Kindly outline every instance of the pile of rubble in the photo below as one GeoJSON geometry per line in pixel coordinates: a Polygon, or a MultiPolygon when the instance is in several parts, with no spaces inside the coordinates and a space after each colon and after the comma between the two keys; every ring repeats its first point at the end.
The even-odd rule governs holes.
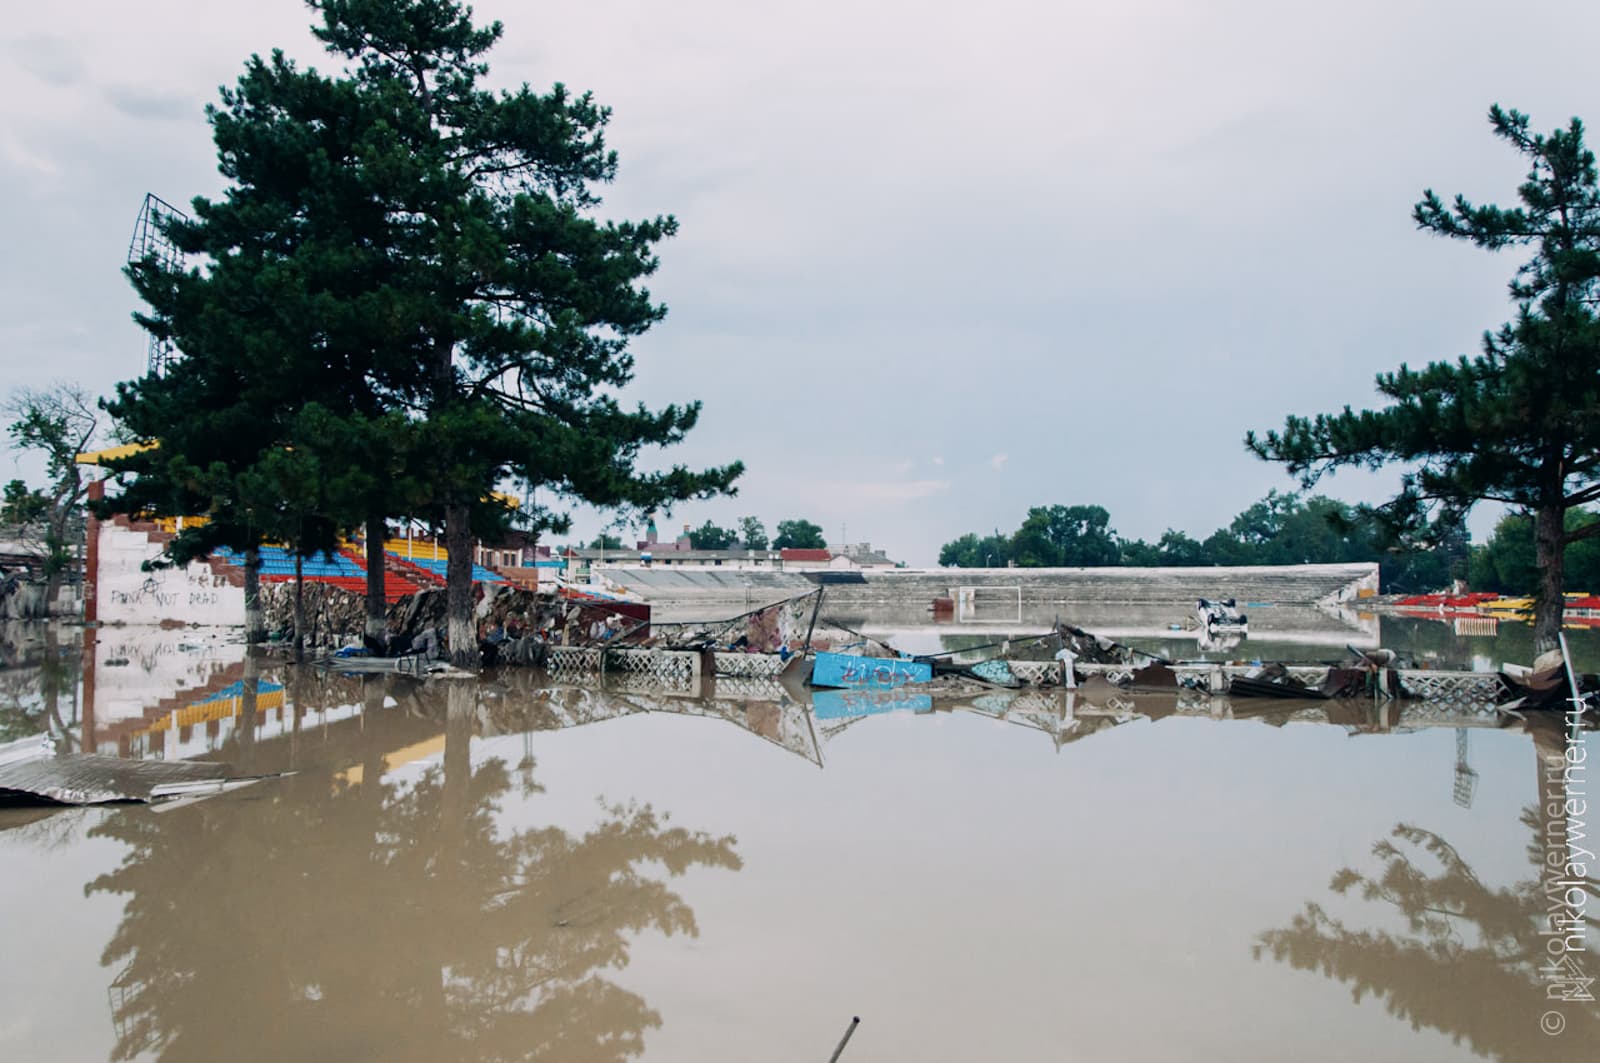
{"type": "MultiPolygon", "coordinates": [[[[365,597],[328,583],[306,581],[303,586],[307,647],[312,650],[338,647],[361,637],[365,622],[365,597]]],[[[294,635],[295,585],[292,581],[270,582],[261,583],[261,600],[269,636],[289,640],[294,635]]]]}
{"type": "MultiPolygon", "coordinates": [[[[513,585],[480,584],[475,587],[474,619],[479,631],[497,631],[500,660],[505,663],[542,664],[546,641],[538,637],[540,632],[561,632],[580,608],[513,585]]],[[[307,648],[312,651],[331,650],[362,642],[365,629],[365,596],[331,584],[307,581],[303,589],[307,648]]],[[[442,648],[447,627],[447,597],[445,589],[428,589],[392,602],[386,615],[390,652],[405,652],[428,642],[429,632],[442,648]]],[[[263,584],[261,591],[268,631],[274,638],[291,639],[294,631],[295,585],[290,581],[263,584]]]]}
{"type": "MultiPolygon", "coordinates": [[[[475,588],[474,620],[480,629],[501,629],[509,633],[532,633],[561,626],[563,608],[552,597],[508,584],[477,584],[475,588]]],[[[388,614],[389,636],[392,644],[406,645],[430,629],[444,629],[447,625],[447,592],[443,589],[428,589],[416,594],[405,597],[390,606],[388,614]]]]}
{"type": "MultiPolygon", "coordinates": [[[[361,640],[365,630],[365,596],[335,585],[307,580],[302,590],[308,648],[334,648],[361,640]]],[[[389,606],[387,619],[391,642],[407,644],[428,628],[443,628],[446,623],[446,598],[444,589],[432,589],[400,599],[389,606]]],[[[268,633],[275,638],[291,638],[294,630],[295,588],[293,581],[262,583],[261,595],[268,633]]]]}
{"type": "Polygon", "coordinates": [[[44,619],[48,613],[45,586],[43,581],[30,580],[25,572],[0,573],[0,619],[44,619]]]}

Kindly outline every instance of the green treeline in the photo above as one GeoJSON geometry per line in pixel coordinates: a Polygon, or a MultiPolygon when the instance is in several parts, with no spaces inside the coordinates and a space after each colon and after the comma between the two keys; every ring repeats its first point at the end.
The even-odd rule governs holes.
{"type": "Polygon", "coordinates": [[[820,549],[827,546],[822,527],[814,522],[799,518],[777,522],[776,535],[769,541],[763,522],[755,517],[741,517],[738,528],[723,528],[708,520],[698,528],[688,532],[691,544],[697,550],[718,550],[739,547],[752,550],[797,548],[804,549],[820,549]]]}
{"type": "MultiPolygon", "coordinates": [[[[799,518],[777,522],[776,535],[770,539],[764,524],[757,516],[740,517],[737,528],[724,528],[707,519],[700,527],[687,530],[691,547],[696,550],[718,550],[737,549],[756,550],[796,548],[820,549],[827,545],[821,526],[811,521],[799,518]]],[[[590,549],[621,549],[625,545],[622,535],[602,532],[587,543],[590,549]]]]}
{"type": "MultiPolygon", "coordinates": [[[[966,534],[940,548],[939,564],[948,567],[1052,567],[1264,565],[1315,563],[1378,562],[1383,589],[1391,593],[1417,593],[1444,588],[1455,578],[1469,578],[1472,588],[1524,595],[1537,585],[1532,518],[1513,514],[1503,519],[1487,543],[1473,547],[1463,524],[1439,527],[1410,544],[1394,545],[1392,530],[1376,512],[1328,498],[1273,491],[1202,540],[1170,528],[1154,543],[1118,536],[1107,510],[1097,505],[1031,507],[1021,525],[1012,533],[966,534]]],[[[1571,587],[1600,589],[1600,544],[1591,538],[1568,546],[1566,566],[1571,587]]],[[[1600,521],[1600,514],[1574,510],[1569,519],[1577,527],[1600,521]]]]}
{"type": "MultiPolygon", "coordinates": [[[[1535,519],[1527,514],[1510,514],[1501,519],[1487,543],[1471,549],[1468,578],[1472,588],[1516,595],[1532,594],[1539,586],[1540,572],[1536,562],[1535,519]]],[[[1600,594],[1600,539],[1591,537],[1570,540],[1564,551],[1564,583],[1568,589],[1581,593],[1600,594]]],[[[1568,510],[1565,521],[1568,534],[1600,523],[1600,514],[1590,510],[1568,510]]]]}

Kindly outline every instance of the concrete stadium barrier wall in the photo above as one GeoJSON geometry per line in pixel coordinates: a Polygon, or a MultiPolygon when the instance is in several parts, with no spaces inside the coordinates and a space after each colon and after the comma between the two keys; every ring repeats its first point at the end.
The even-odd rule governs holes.
{"type": "MultiPolygon", "coordinates": [[[[860,582],[827,584],[826,600],[834,605],[919,603],[923,606],[964,586],[990,589],[1019,588],[1023,607],[1060,603],[1192,603],[1200,597],[1281,603],[1334,604],[1379,591],[1377,563],[1332,565],[1250,566],[1176,568],[1121,568],[868,570],[860,573],[860,582]]],[[[820,575],[801,572],[755,573],[685,569],[670,571],[605,569],[607,579],[655,603],[775,601],[811,589],[820,575]]]]}

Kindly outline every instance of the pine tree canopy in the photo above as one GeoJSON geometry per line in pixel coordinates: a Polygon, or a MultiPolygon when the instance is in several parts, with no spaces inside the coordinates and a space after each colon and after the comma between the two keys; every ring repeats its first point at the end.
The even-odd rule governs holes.
{"type": "Polygon", "coordinates": [[[1589,524],[1567,529],[1565,511],[1600,499],[1600,197],[1595,161],[1578,118],[1547,135],[1530,132],[1528,116],[1495,105],[1488,114],[1493,131],[1527,159],[1530,170],[1517,191],[1519,207],[1476,205],[1458,195],[1449,205],[1429,189],[1412,214],[1422,230],[1491,250],[1522,248],[1532,252],[1509,284],[1516,311],[1512,321],[1484,335],[1481,353],[1414,369],[1406,365],[1377,377],[1377,390],[1389,403],[1378,409],[1289,417],[1281,431],[1246,435],[1246,445],[1263,459],[1281,462],[1307,486],[1338,466],[1376,468],[1398,462],[1406,468],[1401,493],[1383,508],[1397,529],[1416,529],[1431,511],[1458,516],[1479,501],[1499,502],[1533,514],[1541,527],[1542,577],[1536,621],[1536,643],[1552,645],[1560,624],[1563,547],[1600,530],[1589,524]]]}
{"type": "MultiPolygon", "coordinates": [[[[137,320],[182,352],[166,371],[122,386],[112,411],[139,437],[162,443],[122,468],[157,483],[129,487],[123,506],[191,506],[227,480],[227,490],[200,510],[223,518],[208,538],[234,546],[262,531],[258,520],[219,514],[244,503],[244,482],[265,489],[283,477],[247,475],[258,462],[282,466],[281,450],[297,440],[300,468],[326,478],[336,474],[335,440],[372,475],[304,486],[304,499],[276,501],[302,526],[308,513],[339,529],[379,515],[427,515],[444,523],[453,562],[471,528],[491,536],[515,518],[535,527],[560,527],[564,514],[537,505],[518,515],[492,499],[499,484],[520,482],[523,494],[629,511],[668,508],[674,502],[728,493],[743,467],[641,469],[648,449],[679,443],[698,420],[699,403],[627,409],[617,397],[635,373],[629,343],[666,315],[642,282],[657,269],[656,245],[677,231],[670,215],[625,222],[603,216],[598,188],[616,178],[617,158],[604,141],[609,110],[558,83],[548,91],[486,89],[486,53],[502,36],[499,22],[479,28],[456,0],[307,0],[322,20],[313,30],[341,68],[327,75],[278,53],[254,57],[208,113],[227,190],[220,198],[193,200],[193,220],[172,220],[166,231],[189,263],[137,262],[128,273],[148,309],[137,320]]],[[[468,588],[452,590],[453,613],[465,611],[468,588]]]]}

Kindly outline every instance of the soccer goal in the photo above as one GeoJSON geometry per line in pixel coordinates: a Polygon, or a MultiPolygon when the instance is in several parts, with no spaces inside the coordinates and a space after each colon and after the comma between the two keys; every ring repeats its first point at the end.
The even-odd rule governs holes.
{"type": "Polygon", "coordinates": [[[1019,623],[1022,618],[1022,590],[1020,585],[1006,586],[966,586],[953,588],[952,595],[956,603],[955,618],[958,622],[992,623],[1019,623]]]}

